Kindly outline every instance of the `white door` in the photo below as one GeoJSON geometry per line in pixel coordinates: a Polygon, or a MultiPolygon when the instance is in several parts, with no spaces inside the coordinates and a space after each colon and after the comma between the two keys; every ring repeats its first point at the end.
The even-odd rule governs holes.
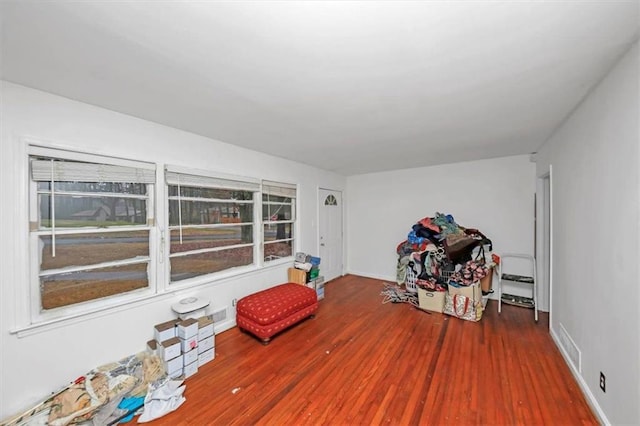
{"type": "Polygon", "coordinates": [[[342,201],[342,193],[338,191],[319,189],[319,255],[321,259],[320,271],[320,275],[324,276],[325,282],[343,275],[343,252],[342,219],[343,212],[342,201]]]}

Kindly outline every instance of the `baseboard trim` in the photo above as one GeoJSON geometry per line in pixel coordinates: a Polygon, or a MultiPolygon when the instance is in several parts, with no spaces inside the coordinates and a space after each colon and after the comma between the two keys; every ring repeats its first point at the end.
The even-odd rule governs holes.
{"type": "Polygon", "coordinates": [[[559,338],[555,330],[551,327],[550,332],[552,339],[562,355],[566,364],[569,368],[572,374],[576,380],[586,398],[588,403],[595,412],[596,415],[601,424],[606,426],[610,426],[611,424],[585,381],[580,373],[578,372],[570,361],[570,358],[560,343],[559,338]]]}
{"type": "Polygon", "coordinates": [[[373,274],[357,271],[347,271],[347,274],[355,275],[367,278],[378,279],[385,281],[389,281],[391,283],[397,283],[396,281],[396,277],[394,276],[385,276],[373,274]]]}

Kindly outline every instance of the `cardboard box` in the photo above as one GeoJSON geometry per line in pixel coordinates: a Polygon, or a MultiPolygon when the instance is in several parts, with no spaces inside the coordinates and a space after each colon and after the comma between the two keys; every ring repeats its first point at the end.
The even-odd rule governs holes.
{"type": "Polygon", "coordinates": [[[198,359],[198,350],[194,349],[183,354],[184,361],[183,362],[185,365],[190,364],[197,361],[198,359]]]}
{"type": "Polygon", "coordinates": [[[181,347],[181,351],[184,353],[188,352],[198,347],[198,338],[197,334],[187,339],[180,339],[181,347]]]}
{"type": "Polygon", "coordinates": [[[165,369],[168,375],[174,374],[173,373],[178,370],[181,370],[183,366],[183,357],[184,356],[180,355],[179,356],[164,362],[165,369]]]}
{"type": "Polygon", "coordinates": [[[289,268],[288,271],[288,282],[300,284],[305,285],[307,281],[306,282],[306,277],[307,275],[305,271],[294,268],[289,268]]]}
{"type": "Polygon", "coordinates": [[[198,364],[197,359],[196,361],[189,364],[190,365],[185,365],[183,372],[184,372],[184,378],[188,378],[192,376],[197,373],[198,369],[198,364]]]}
{"type": "Polygon", "coordinates": [[[166,361],[173,359],[181,354],[181,343],[179,338],[174,337],[160,343],[158,346],[157,351],[158,356],[163,360],[166,361]]]}
{"type": "Polygon", "coordinates": [[[213,335],[214,333],[214,326],[212,314],[207,316],[203,316],[198,319],[198,340],[202,340],[213,335]]]}
{"type": "Polygon", "coordinates": [[[442,313],[444,307],[445,297],[446,291],[428,291],[422,288],[418,287],[418,295],[419,307],[424,310],[442,313]]]}
{"type": "Polygon", "coordinates": [[[178,320],[171,320],[154,326],[154,339],[159,342],[163,342],[177,336],[176,335],[176,330],[175,330],[178,320]]]}
{"type": "Polygon", "coordinates": [[[150,340],[149,342],[148,340],[146,347],[148,352],[153,353],[151,354],[157,355],[158,342],[155,340],[150,340]]]}
{"type": "Polygon", "coordinates": [[[214,347],[215,345],[215,335],[206,338],[198,342],[198,347],[197,349],[199,354],[208,350],[214,347]]]}
{"type": "Polygon", "coordinates": [[[482,299],[482,293],[479,281],[476,281],[470,286],[455,287],[449,284],[448,290],[449,294],[453,296],[457,294],[463,295],[471,299],[474,303],[481,303],[482,299]]]}
{"type": "Polygon", "coordinates": [[[205,364],[211,361],[215,358],[215,348],[212,348],[208,350],[203,352],[198,355],[198,367],[202,367],[205,364]]]}
{"type": "Polygon", "coordinates": [[[175,371],[172,373],[167,373],[168,377],[172,379],[176,379],[183,375],[183,368],[179,368],[179,369],[175,371]]]}
{"type": "Polygon", "coordinates": [[[177,323],[177,337],[183,339],[187,339],[196,336],[197,338],[198,330],[198,320],[192,318],[188,319],[177,323]]]}
{"type": "Polygon", "coordinates": [[[316,291],[317,295],[317,299],[320,300],[324,299],[325,295],[325,291],[324,286],[317,288],[316,291]]]}
{"type": "Polygon", "coordinates": [[[320,287],[324,287],[324,276],[320,276],[315,279],[311,280],[305,284],[307,285],[306,286],[315,290],[316,290],[320,287]]]}

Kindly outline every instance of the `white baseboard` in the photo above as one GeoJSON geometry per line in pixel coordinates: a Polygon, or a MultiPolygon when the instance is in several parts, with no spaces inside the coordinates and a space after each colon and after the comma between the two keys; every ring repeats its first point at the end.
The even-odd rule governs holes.
{"type": "Polygon", "coordinates": [[[218,324],[215,324],[214,328],[215,334],[218,334],[228,330],[236,326],[235,316],[233,319],[229,319],[225,321],[218,324]]]}
{"type": "Polygon", "coordinates": [[[394,276],[384,276],[368,273],[367,272],[353,271],[349,270],[351,271],[347,271],[347,274],[350,274],[365,277],[367,278],[378,279],[385,281],[389,281],[391,283],[396,283],[396,277],[394,276]]]}
{"type": "Polygon", "coordinates": [[[560,343],[558,336],[554,329],[550,327],[550,332],[552,339],[564,358],[565,363],[569,368],[581,389],[589,404],[595,412],[598,419],[602,425],[609,426],[611,425],[604,412],[598,403],[590,388],[584,380],[581,374],[578,372],[570,361],[570,358],[560,343]]]}

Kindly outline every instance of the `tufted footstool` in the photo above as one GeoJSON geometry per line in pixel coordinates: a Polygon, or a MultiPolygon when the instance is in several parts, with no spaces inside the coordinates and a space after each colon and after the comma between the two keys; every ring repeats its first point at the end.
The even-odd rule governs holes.
{"type": "Polygon", "coordinates": [[[272,336],[308,317],[313,317],[318,307],[317,295],[315,290],[299,284],[286,283],[247,296],[239,300],[236,307],[236,321],[239,328],[260,338],[265,345],[269,343],[272,336]]]}

